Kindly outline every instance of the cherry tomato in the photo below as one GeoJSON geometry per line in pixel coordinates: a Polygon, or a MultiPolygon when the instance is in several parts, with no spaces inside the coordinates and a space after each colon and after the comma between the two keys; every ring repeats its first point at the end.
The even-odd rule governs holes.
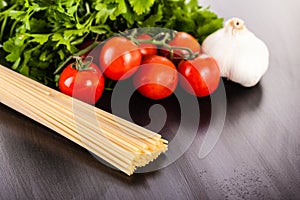
{"type": "Polygon", "coordinates": [[[178,70],[181,74],[180,81],[181,87],[189,93],[197,96],[198,97],[202,97],[207,96],[214,92],[219,85],[220,77],[220,71],[216,61],[211,57],[203,54],[192,60],[186,60],[188,61],[183,60],[179,63],[178,70]]]}
{"type": "Polygon", "coordinates": [[[127,39],[123,37],[113,37],[106,42],[103,47],[100,53],[100,60],[99,58],[100,65],[106,77],[107,77],[113,80],[122,80],[128,78],[133,74],[134,74],[141,62],[142,56],[138,47],[134,43],[127,39]]]}
{"type": "Polygon", "coordinates": [[[172,94],[176,88],[178,81],[178,73],[174,64],[168,59],[164,57],[156,55],[152,55],[144,58],[138,71],[134,77],[134,85],[138,92],[147,97],[156,100],[165,98],[172,94]]]}
{"type": "Polygon", "coordinates": [[[59,82],[58,83],[60,91],[67,95],[71,96],[87,103],[94,104],[99,100],[103,92],[104,88],[104,81],[105,83],[104,77],[98,67],[93,63],[89,64],[86,68],[81,68],[76,67],[76,63],[71,63],[64,69],[60,76],[59,82]]]}
{"type": "MultiPolygon", "coordinates": [[[[197,40],[191,35],[185,32],[178,32],[174,38],[169,42],[167,43],[171,46],[176,46],[181,47],[188,48],[194,53],[200,53],[201,49],[201,47],[197,40]]],[[[187,57],[189,55],[187,51],[185,50],[179,49],[175,49],[173,55],[175,61],[178,61],[182,59],[187,57]]],[[[164,56],[171,57],[170,52],[170,51],[164,48],[162,48],[161,53],[164,56]]]]}
{"type": "MultiPolygon", "coordinates": [[[[139,46],[141,54],[143,55],[141,56],[146,56],[153,55],[157,54],[157,49],[156,45],[147,43],[141,43],[139,46]]],[[[147,34],[143,34],[139,36],[136,38],[139,40],[146,40],[151,39],[151,36],[147,34]]]]}

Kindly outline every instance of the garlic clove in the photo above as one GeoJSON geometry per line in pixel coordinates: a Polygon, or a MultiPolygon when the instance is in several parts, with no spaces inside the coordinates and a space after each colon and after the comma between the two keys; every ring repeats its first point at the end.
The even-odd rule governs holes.
{"type": "Polygon", "coordinates": [[[248,30],[244,24],[243,20],[236,18],[232,18],[226,22],[224,28],[221,29],[212,34],[205,39],[202,45],[203,52],[215,58],[218,63],[222,77],[225,77],[234,82],[236,82],[246,87],[250,87],[256,85],[260,80],[267,70],[269,63],[269,52],[267,47],[263,41],[256,37],[253,33],[248,30]]]}

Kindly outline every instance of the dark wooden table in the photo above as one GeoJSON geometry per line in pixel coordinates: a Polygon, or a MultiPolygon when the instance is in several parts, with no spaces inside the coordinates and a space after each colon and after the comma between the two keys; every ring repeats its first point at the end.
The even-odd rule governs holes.
{"type": "MultiPolygon", "coordinates": [[[[217,106],[208,98],[199,99],[200,111],[200,124],[191,117],[190,125],[200,125],[195,138],[190,136],[189,123],[185,123],[183,129],[187,138],[192,137],[192,143],[184,154],[169,165],[157,171],[146,173],[137,173],[130,177],[99,162],[87,151],[43,126],[7,107],[0,103],[0,199],[300,199],[300,193],[300,55],[299,1],[288,0],[283,2],[271,0],[261,1],[257,0],[247,1],[230,0],[224,1],[207,1],[202,4],[212,4],[211,9],[226,19],[237,16],[244,19],[248,28],[267,43],[270,51],[270,68],[260,83],[255,87],[246,89],[230,82],[224,81],[226,96],[226,116],[219,140],[207,156],[200,160],[199,154],[201,145],[209,131],[214,119],[212,109],[217,106]]],[[[167,121],[161,132],[165,138],[172,140],[180,125],[180,112],[175,96],[160,102],[166,108],[167,116],[167,121]]],[[[136,123],[145,124],[149,122],[148,110],[154,103],[134,94],[131,100],[130,112],[136,123]]],[[[110,95],[106,93],[99,105],[104,109],[110,110],[110,95]]],[[[216,93],[222,94],[222,88],[216,93]]],[[[155,118],[160,117],[152,113],[155,118]]],[[[121,111],[115,111],[122,115],[121,111]]]]}

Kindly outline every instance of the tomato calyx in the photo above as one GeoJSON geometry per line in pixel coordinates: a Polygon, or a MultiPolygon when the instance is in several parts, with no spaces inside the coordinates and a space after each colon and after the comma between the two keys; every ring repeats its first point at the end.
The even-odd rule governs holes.
{"type": "Polygon", "coordinates": [[[76,69],[78,71],[90,71],[88,70],[96,71],[96,69],[91,67],[90,67],[93,60],[93,57],[89,56],[87,56],[84,60],[79,56],[74,56],[72,57],[76,59],[76,62],[72,63],[72,68],[76,69]]]}
{"type": "Polygon", "coordinates": [[[156,34],[150,39],[137,39],[136,35],[138,35],[137,29],[134,29],[130,32],[125,32],[121,35],[125,37],[130,40],[134,43],[139,46],[141,44],[151,44],[159,46],[166,49],[170,52],[170,58],[171,60],[178,59],[191,60],[199,56],[199,52],[193,52],[190,48],[178,46],[173,46],[168,44],[168,42],[172,40],[175,36],[177,32],[175,31],[169,31],[161,32],[156,34]],[[183,57],[178,58],[173,52],[177,50],[181,50],[187,52],[187,53],[188,54],[183,57]]]}

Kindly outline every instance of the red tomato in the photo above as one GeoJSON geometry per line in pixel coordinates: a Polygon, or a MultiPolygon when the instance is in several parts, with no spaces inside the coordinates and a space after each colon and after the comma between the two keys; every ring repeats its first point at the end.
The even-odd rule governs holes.
{"type": "Polygon", "coordinates": [[[172,94],[176,88],[178,81],[178,73],[174,64],[168,59],[164,57],[156,55],[152,55],[144,58],[138,71],[134,77],[134,85],[141,94],[151,99],[157,100],[165,98],[172,94]]]}
{"type": "MultiPolygon", "coordinates": [[[[167,43],[171,46],[176,46],[181,47],[188,48],[194,53],[198,52],[199,54],[201,50],[201,47],[197,40],[191,35],[185,32],[178,32],[174,38],[174,39],[167,43]]],[[[175,51],[174,49],[174,54],[173,56],[175,60],[180,60],[188,56],[189,55],[187,51],[186,50],[182,50],[176,49],[175,51]]],[[[170,51],[164,48],[162,48],[161,53],[164,56],[170,57],[170,51]]]]}
{"type": "Polygon", "coordinates": [[[103,47],[100,54],[100,65],[105,75],[109,78],[113,80],[122,80],[130,77],[138,68],[142,60],[142,56],[138,47],[134,43],[127,39],[123,37],[113,37],[106,42],[103,47]]]}
{"type": "Polygon", "coordinates": [[[67,95],[72,96],[80,100],[91,104],[95,104],[100,98],[103,92],[104,88],[104,78],[101,72],[98,67],[92,63],[85,69],[76,69],[76,64],[72,63],[67,66],[63,71],[60,76],[59,83],[58,81],[60,91],[67,95]]]}
{"type": "Polygon", "coordinates": [[[209,95],[215,91],[219,84],[220,78],[220,71],[216,61],[213,58],[203,54],[199,56],[192,60],[186,60],[188,61],[183,60],[179,63],[178,70],[181,74],[180,81],[181,86],[189,93],[197,96],[198,97],[203,97],[209,95]]]}
{"type": "MultiPolygon", "coordinates": [[[[138,46],[140,47],[140,51],[142,55],[143,56],[156,55],[157,53],[157,49],[156,45],[147,43],[142,43],[138,46]]],[[[147,34],[143,34],[139,36],[136,38],[139,40],[146,40],[151,39],[151,36],[147,34]]]]}

